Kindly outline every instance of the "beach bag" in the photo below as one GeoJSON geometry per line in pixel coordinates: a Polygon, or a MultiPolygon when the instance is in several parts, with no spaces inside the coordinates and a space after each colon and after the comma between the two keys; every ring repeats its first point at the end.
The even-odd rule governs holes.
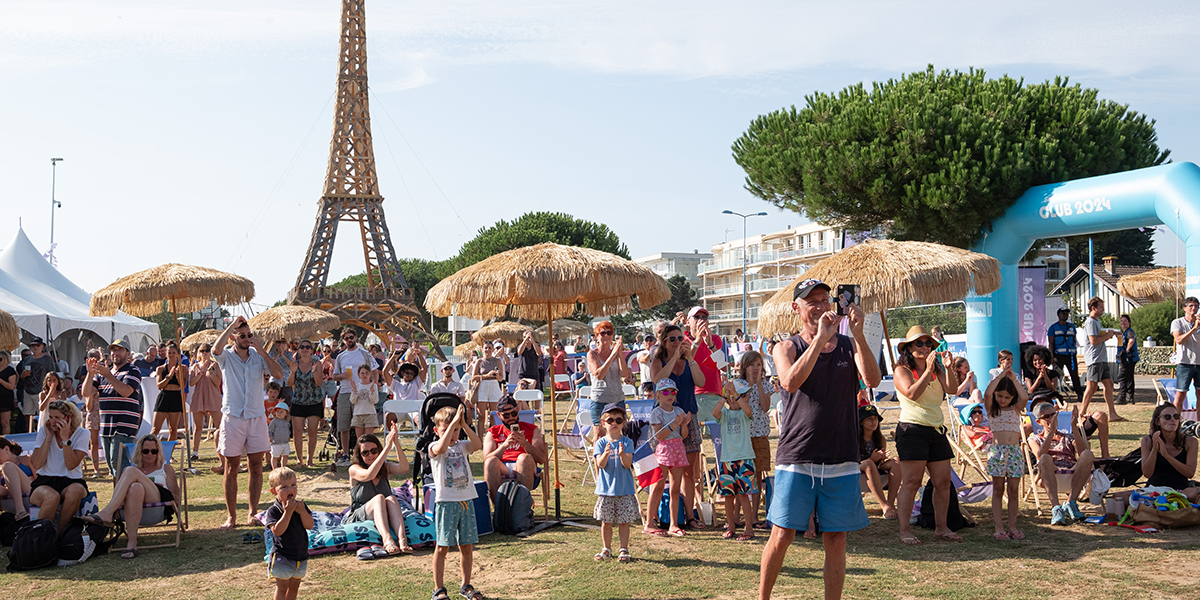
{"type": "Polygon", "coordinates": [[[494,530],[505,535],[512,535],[532,529],[534,525],[533,499],[528,489],[515,481],[509,481],[504,483],[498,488],[495,500],[495,511],[493,517],[494,530]]]}
{"type": "Polygon", "coordinates": [[[58,537],[56,531],[56,526],[54,522],[46,519],[38,519],[26,523],[18,528],[14,538],[12,547],[8,553],[9,564],[7,569],[11,572],[24,571],[49,567],[57,564],[58,537]]]}
{"type": "MultiPolygon", "coordinates": [[[[661,528],[668,528],[670,524],[669,521],[670,510],[669,499],[669,486],[664,486],[663,494],[660,503],[657,517],[661,528]]],[[[677,523],[681,527],[685,524],[688,519],[685,508],[684,497],[680,493],[678,501],[677,523]]],[[[699,520],[699,515],[694,508],[692,518],[699,520]]]]}
{"type": "Polygon", "coordinates": [[[1119,459],[1108,464],[1103,470],[1110,482],[1110,488],[1120,488],[1132,486],[1142,477],[1141,464],[1141,450],[1139,446],[1119,459]]]}
{"type": "MultiPolygon", "coordinates": [[[[922,528],[935,529],[934,506],[932,495],[935,487],[930,482],[925,487],[922,495],[920,512],[916,524],[922,528]]],[[[959,503],[957,495],[952,488],[948,501],[946,523],[948,528],[952,531],[957,531],[965,527],[975,526],[963,516],[959,503]]]]}
{"type": "Polygon", "coordinates": [[[1151,524],[1157,527],[1181,528],[1200,524],[1200,510],[1195,507],[1188,505],[1172,510],[1160,510],[1154,507],[1139,504],[1135,504],[1129,508],[1129,515],[1136,524],[1151,524]]]}

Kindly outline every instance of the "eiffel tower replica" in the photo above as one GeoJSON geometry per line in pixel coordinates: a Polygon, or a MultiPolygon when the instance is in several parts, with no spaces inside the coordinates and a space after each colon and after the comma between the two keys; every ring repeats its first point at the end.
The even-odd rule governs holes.
{"type": "Polygon", "coordinates": [[[326,179],[308,252],[295,286],[288,294],[288,304],[309,306],[330,312],[346,323],[356,325],[385,338],[387,333],[400,333],[410,338],[414,330],[426,333],[420,322],[420,315],[397,260],[385,217],[378,183],[369,116],[365,19],[365,0],[343,0],[336,104],[326,179]],[[340,221],[358,223],[366,264],[367,287],[334,289],[327,287],[332,254],[340,221]]]}

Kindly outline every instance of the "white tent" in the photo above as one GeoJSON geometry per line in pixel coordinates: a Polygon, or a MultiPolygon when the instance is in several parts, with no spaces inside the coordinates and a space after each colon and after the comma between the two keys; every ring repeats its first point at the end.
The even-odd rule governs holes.
{"type": "Polygon", "coordinates": [[[34,246],[22,230],[18,229],[16,235],[0,252],[0,308],[12,314],[18,326],[33,336],[43,337],[57,349],[60,357],[75,365],[83,361],[80,350],[82,338],[89,332],[96,338],[92,345],[102,346],[115,339],[124,338],[135,346],[141,346],[149,340],[157,341],[161,336],[157,324],[120,312],[110,317],[91,317],[88,312],[91,295],[74,284],[49,263],[34,246]]]}

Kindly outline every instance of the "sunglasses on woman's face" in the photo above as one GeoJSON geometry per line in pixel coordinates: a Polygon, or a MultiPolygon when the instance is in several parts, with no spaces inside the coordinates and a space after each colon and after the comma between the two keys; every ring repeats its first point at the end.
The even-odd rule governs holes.
{"type": "Polygon", "coordinates": [[[1182,415],[1174,413],[1165,413],[1160,415],[1160,418],[1164,420],[1180,420],[1182,415]]]}
{"type": "Polygon", "coordinates": [[[665,338],[665,341],[669,342],[684,341],[686,337],[682,336],[670,336],[665,338]]]}
{"type": "Polygon", "coordinates": [[[380,453],[380,449],[377,447],[369,447],[371,448],[363,449],[361,453],[365,456],[368,455],[377,455],[380,453]]]}
{"type": "Polygon", "coordinates": [[[930,340],[917,340],[910,343],[914,347],[925,347],[932,348],[937,345],[934,341],[930,340]]]}
{"type": "Polygon", "coordinates": [[[313,349],[313,346],[309,345],[301,345],[297,347],[302,350],[306,349],[310,350],[313,349]]]}
{"type": "Polygon", "coordinates": [[[142,455],[157,455],[160,451],[156,448],[142,448],[142,455]]]}
{"type": "Polygon", "coordinates": [[[605,337],[613,335],[613,331],[605,330],[598,333],[599,336],[605,336],[605,337]]]}

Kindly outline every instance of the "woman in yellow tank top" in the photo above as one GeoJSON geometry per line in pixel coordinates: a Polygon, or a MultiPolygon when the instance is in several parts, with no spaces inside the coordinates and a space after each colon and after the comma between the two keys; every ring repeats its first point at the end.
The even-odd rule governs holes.
{"type": "Polygon", "coordinates": [[[920,325],[910,327],[905,339],[898,346],[900,354],[894,376],[901,412],[895,435],[896,448],[902,471],[902,481],[898,497],[899,529],[901,540],[905,545],[916,545],[922,542],[912,534],[909,521],[917,490],[923,479],[923,473],[928,470],[934,488],[933,495],[935,522],[934,536],[956,542],[963,539],[946,526],[946,517],[951,489],[951,460],[954,454],[946,435],[942,406],[946,394],[954,394],[958,385],[954,371],[943,367],[951,363],[953,356],[948,352],[939,354],[934,351],[937,343],[920,325]]]}

